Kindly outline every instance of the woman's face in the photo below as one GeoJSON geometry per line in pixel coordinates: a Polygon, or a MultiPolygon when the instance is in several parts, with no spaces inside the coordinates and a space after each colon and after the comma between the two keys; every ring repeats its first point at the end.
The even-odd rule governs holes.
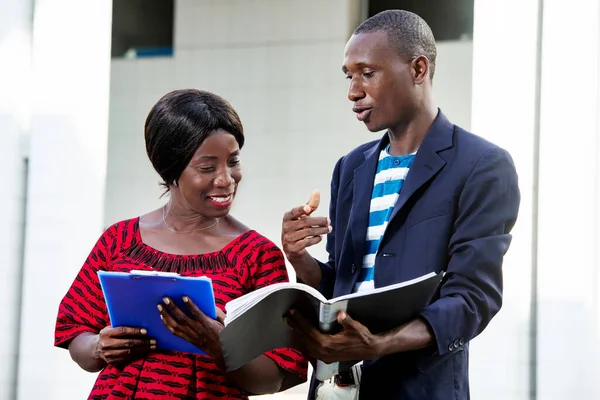
{"type": "Polygon", "coordinates": [[[218,218],[226,216],[229,212],[236,193],[238,184],[242,178],[242,172],[240,162],[240,148],[234,136],[225,130],[216,130],[208,136],[194,154],[190,162],[181,175],[178,181],[179,192],[192,211],[209,218],[218,218]]]}

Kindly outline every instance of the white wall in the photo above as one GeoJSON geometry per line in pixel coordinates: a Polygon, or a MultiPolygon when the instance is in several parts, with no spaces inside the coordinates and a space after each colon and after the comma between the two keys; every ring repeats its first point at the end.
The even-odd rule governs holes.
{"type": "Polygon", "coordinates": [[[102,1],[85,3],[75,0],[36,0],[33,25],[32,74],[31,80],[33,91],[27,94],[32,98],[29,176],[26,233],[18,392],[18,400],[42,399],[55,400],[87,398],[94,376],[83,372],[70,358],[68,352],[52,347],[58,305],[102,230],[108,125],[110,54],[111,2],[102,1]]]}
{"type": "Polygon", "coordinates": [[[323,2],[318,13],[314,12],[317,2],[243,1],[208,2],[178,1],[177,5],[175,58],[171,59],[139,60],[114,60],[112,69],[109,160],[106,223],[135,215],[158,205],[158,180],[146,158],[143,141],[143,125],[146,114],[160,96],[175,88],[195,87],[213,91],[230,100],[239,113],[245,128],[248,143],[243,152],[244,181],[235,207],[236,215],[268,236],[278,238],[278,225],[264,221],[278,221],[284,210],[306,200],[313,188],[321,189],[327,199],[330,172],[337,157],[365,139],[359,125],[353,118],[345,97],[345,82],[340,69],[342,52],[349,29],[350,1],[323,2]],[[293,182],[285,191],[280,190],[283,182],[293,182]],[[296,178],[314,173],[314,179],[296,178]],[[330,19],[331,14],[341,18],[330,19]],[[263,213],[254,212],[258,207],[263,213]]]}
{"type": "Polygon", "coordinates": [[[473,59],[473,43],[470,39],[463,41],[459,41],[441,42],[437,44],[438,53],[433,87],[434,95],[438,105],[454,124],[458,125],[468,130],[471,130],[471,118],[473,59]]]}
{"type": "Polygon", "coordinates": [[[600,398],[600,387],[597,382],[600,372],[600,253],[600,139],[599,42],[600,3],[583,0],[571,2],[543,1],[543,11],[538,0],[492,2],[481,0],[475,2],[473,127],[512,150],[519,173],[523,198],[518,224],[514,229],[515,239],[505,267],[505,309],[494,323],[506,327],[485,332],[480,343],[488,343],[493,357],[477,359],[471,374],[492,377],[484,384],[494,391],[485,399],[528,399],[530,388],[539,400],[590,400],[600,398]],[[531,263],[537,260],[537,328],[532,333],[528,330],[531,263]],[[583,55],[575,70],[568,68],[570,55],[583,55]],[[537,352],[537,359],[529,360],[530,350],[537,352]],[[532,377],[536,387],[529,388],[527,382],[532,377]],[[536,139],[536,117],[539,122],[539,135],[536,139]],[[539,113],[537,117],[536,102],[539,94],[539,113]],[[535,374],[527,377],[530,365],[535,374]]]}
{"type": "Polygon", "coordinates": [[[23,227],[23,186],[23,153],[22,148],[28,123],[28,107],[26,90],[29,86],[31,38],[30,3],[17,0],[5,0],[0,3],[0,53],[3,60],[0,64],[0,180],[2,187],[0,198],[0,208],[3,216],[0,228],[0,302],[3,306],[3,316],[0,323],[0,371],[0,399],[12,399],[16,374],[18,344],[22,241],[23,227]]]}
{"type": "MultiPolygon", "coordinates": [[[[158,179],[146,157],[143,136],[144,120],[152,105],[164,94],[176,88],[199,88],[213,91],[229,100],[239,113],[244,125],[247,141],[242,153],[244,177],[232,214],[280,244],[281,217],[285,211],[306,201],[314,188],[322,192],[321,214],[327,215],[331,172],[338,158],[359,144],[381,136],[367,131],[355,118],[346,95],[347,83],[341,71],[345,43],[355,26],[358,2],[350,0],[317,1],[241,0],[213,1],[179,0],[176,4],[175,39],[174,57],[161,59],[113,60],[111,78],[110,124],[105,219],[105,225],[141,214],[160,205],[158,179]]],[[[456,123],[466,128],[470,125],[472,42],[439,43],[434,92],[442,109],[456,123]]],[[[307,389],[304,385],[290,391],[303,399],[307,389]]],[[[320,245],[312,251],[313,255],[325,258],[324,246],[320,245]]]]}
{"type": "MultiPolygon", "coordinates": [[[[143,141],[143,121],[152,104],[170,89],[192,87],[212,90],[230,100],[239,112],[246,129],[247,145],[243,153],[245,176],[234,214],[278,243],[282,212],[306,200],[313,187],[323,191],[322,212],[326,214],[330,173],[337,158],[355,146],[374,137],[352,116],[340,67],[344,44],[356,21],[359,0],[204,0],[177,1],[175,58],[164,59],[116,60],[112,62],[108,164],[105,168],[110,7],[104,2],[95,9],[74,0],[37,0],[33,49],[29,47],[31,3],[11,0],[0,3],[0,54],[9,55],[11,63],[0,62],[0,179],[8,189],[0,197],[5,222],[0,227],[0,302],[7,304],[0,329],[0,400],[10,396],[17,316],[21,221],[22,199],[22,155],[32,157],[20,348],[19,399],[85,398],[95,377],[80,370],[64,351],[51,348],[56,306],[104,226],[160,206],[158,178],[147,161],[143,141]],[[105,172],[107,192],[104,200],[105,172]]],[[[519,172],[523,199],[514,241],[505,264],[505,307],[486,331],[474,341],[471,371],[472,399],[528,399],[529,310],[531,246],[537,233],[539,278],[538,393],[539,400],[599,399],[600,313],[600,232],[600,178],[598,27],[600,12],[597,2],[578,0],[567,9],[552,1],[544,2],[539,200],[536,204],[534,121],[536,20],[538,0],[498,2],[476,1],[475,42],[440,43],[434,90],[440,106],[455,123],[473,130],[512,151],[519,172]],[[569,65],[564,49],[582,57],[569,65]],[[531,224],[538,213],[539,231],[531,224]],[[520,60],[517,68],[509,60],[520,60]]],[[[323,245],[312,253],[324,258],[323,245]]],[[[292,390],[302,399],[305,387],[292,390]]]]}
{"type": "Polygon", "coordinates": [[[556,1],[545,1],[543,13],[541,128],[539,171],[539,292],[538,391],[540,400],[560,400],[564,399],[589,400],[600,398],[600,286],[600,119],[599,63],[600,49],[600,3],[596,1],[579,0],[569,2],[569,8],[556,1]],[[573,79],[565,49],[572,55],[578,54],[582,57],[573,79]]]}
{"type": "Polygon", "coordinates": [[[512,232],[513,240],[503,266],[504,278],[504,291],[503,308],[480,337],[473,341],[470,371],[473,399],[506,400],[530,400],[529,388],[530,354],[530,306],[532,265],[534,180],[536,73],[537,14],[537,1],[512,0],[504,2],[491,2],[483,0],[475,2],[475,14],[473,60],[473,94],[472,119],[474,132],[502,146],[511,153],[517,169],[521,194],[521,203],[517,222],[512,232]],[[508,68],[506,54],[519,61],[519,68],[508,68]]]}
{"type": "MultiPolygon", "coordinates": [[[[303,1],[252,1],[199,2],[181,0],[177,3],[175,57],[168,58],[128,60],[120,59],[112,61],[109,144],[105,225],[137,215],[160,205],[158,179],[146,157],[143,134],[144,120],[152,105],[164,94],[173,89],[193,87],[210,90],[230,100],[239,113],[245,128],[247,143],[243,151],[244,178],[234,212],[247,223],[277,241],[279,235],[281,214],[287,209],[306,201],[313,188],[323,191],[323,213],[327,205],[331,171],[337,158],[359,144],[381,136],[369,132],[355,119],[346,96],[347,84],[341,72],[344,45],[352,29],[353,1],[333,1],[321,3],[319,13],[311,12],[313,6],[303,1]],[[221,36],[206,33],[216,26],[232,26],[221,36]],[[296,18],[286,19],[287,14],[293,14],[296,18]],[[332,20],[331,15],[343,16],[332,20]]],[[[439,55],[434,90],[440,106],[454,122],[466,128],[470,127],[471,69],[472,42],[439,43],[439,55]]]]}

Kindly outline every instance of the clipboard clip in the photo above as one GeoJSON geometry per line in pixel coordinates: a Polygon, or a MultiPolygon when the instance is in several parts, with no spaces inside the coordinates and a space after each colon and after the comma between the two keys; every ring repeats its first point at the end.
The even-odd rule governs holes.
{"type": "MultiPolygon", "coordinates": [[[[181,276],[177,273],[173,272],[165,272],[150,270],[132,270],[128,273],[133,276],[133,279],[139,279],[143,277],[148,277],[153,276],[169,278],[175,278],[181,276]]],[[[175,279],[172,280],[175,281],[175,279]]]]}

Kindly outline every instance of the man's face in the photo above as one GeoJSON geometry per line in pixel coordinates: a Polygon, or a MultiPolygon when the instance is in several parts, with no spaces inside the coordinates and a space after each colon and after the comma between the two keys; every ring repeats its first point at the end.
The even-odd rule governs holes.
{"type": "Polygon", "coordinates": [[[389,40],[386,32],[381,31],[369,33],[360,33],[352,36],[346,46],[344,58],[343,71],[349,80],[348,98],[353,102],[353,110],[359,120],[363,122],[370,131],[375,132],[387,129],[393,129],[409,122],[418,106],[418,99],[413,71],[413,60],[401,55],[389,40]]]}

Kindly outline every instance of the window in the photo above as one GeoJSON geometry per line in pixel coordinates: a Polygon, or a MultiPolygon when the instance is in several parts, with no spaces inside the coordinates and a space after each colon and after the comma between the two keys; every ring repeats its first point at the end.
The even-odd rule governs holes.
{"type": "Polygon", "coordinates": [[[474,0],[368,0],[368,18],[382,11],[389,9],[402,9],[416,13],[420,16],[428,23],[432,30],[437,42],[442,41],[468,39],[472,39],[473,31],[474,5],[474,0]]]}
{"type": "Polygon", "coordinates": [[[172,56],[173,50],[174,4],[174,0],[113,0],[112,45],[111,56],[114,58],[129,57],[127,58],[144,57],[172,56]]]}

